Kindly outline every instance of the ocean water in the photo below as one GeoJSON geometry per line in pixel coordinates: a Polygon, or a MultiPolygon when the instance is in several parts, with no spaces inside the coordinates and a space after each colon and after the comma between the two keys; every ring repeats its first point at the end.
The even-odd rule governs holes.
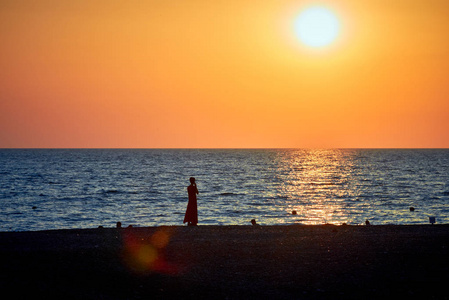
{"type": "Polygon", "coordinates": [[[435,216],[438,223],[449,223],[449,149],[361,149],[325,149],[319,150],[285,149],[238,150],[152,149],[0,149],[0,231],[16,231],[77,228],[114,227],[118,220],[125,226],[145,226],[182,225],[187,202],[187,187],[191,176],[196,177],[200,193],[198,197],[199,225],[250,225],[250,220],[255,218],[260,225],[304,224],[363,224],[367,218],[373,224],[429,224],[429,216],[435,216]],[[409,211],[413,205],[415,212],[409,211]]]}

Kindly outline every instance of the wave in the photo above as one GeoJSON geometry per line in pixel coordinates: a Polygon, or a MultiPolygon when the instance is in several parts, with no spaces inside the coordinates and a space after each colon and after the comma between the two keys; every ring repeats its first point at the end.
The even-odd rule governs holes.
{"type": "Polygon", "coordinates": [[[221,196],[228,196],[241,195],[241,194],[229,192],[225,192],[223,193],[218,194],[221,196]]]}
{"type": "Polygon", "coordinates": [[[324,218],[330,223],[362,224],[366,218],[374,220],[375,224],[428,222],[424,215],[408,213],[409,206],[422,207],[422,211],[431,211],[439,216],[438,223],[449,222],[446,205],[449,195],[447,167],[449,163],[449,150],[441,150],[423,153],[419,150],[404,151],[401,163],[389,163],[395,161],[398,152],[379,150],[336,150],[335,156],[329,155],[333,150],[324,153],[305,150],[200,150],[70,150],[66,151],[46,150],[11,150],[5,151],[0,149],[0,196],[2,203],[0,214],[5,216],[9,211],[25,212],[21,215],[9,215],[0,221],[0,227],[9,230],[33,230],[75,227],[87,228],[98,223],[114,226],[117,219],[132,220],[146,214],[149,218],[142,221],[142,226],[181,225],[187,202],[186,186],[191,175],[197,176],[200,190],[198,205],[200,223],[230,225],[256,218],[262,224],[275,224],[289,222],[296,219],[305,224],[321,224],[324,218]],[[287,213],[297,207],[304,206],[302,219],[288,217],[287,213]],[[77,215],[78,220],[64,219],[65,215],[72,216],[75,212],[92,218],[89,222],[77,215]],[[30,213],[33,206],[39,207],[34,213],[30,213]],[[385,169],[388,163],[394,171],[385,169]],[[390,215],[384,215],[384,211],[392,211],[390,215]]]}
{"type": "Polygon", "coordinates": [[[112,189],[108,189],[104,190],[104,189],[99,192],[101,194],[138,194],[141,192],[131,190],[131,191],[124,190],[112,189]]]}

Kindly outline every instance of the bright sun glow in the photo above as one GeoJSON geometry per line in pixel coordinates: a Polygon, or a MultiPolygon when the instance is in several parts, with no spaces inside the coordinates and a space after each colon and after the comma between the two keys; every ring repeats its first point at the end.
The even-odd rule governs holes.
{"type": "Polygon", "coordinates": [[[312,7],[303,11],[298,17],[295,22],[295,32],[301,41],[308,46],[313,47],[322,47],[330,44],[337,38],[340,28],[339,21],[333,12],[323,7],[312,7]]]}

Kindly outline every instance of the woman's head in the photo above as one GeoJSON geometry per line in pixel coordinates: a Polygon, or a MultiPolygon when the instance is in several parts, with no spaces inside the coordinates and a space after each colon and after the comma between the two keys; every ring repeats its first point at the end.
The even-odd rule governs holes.
{"type": "Polygon", "coordinates": [[[190,182],[191,184],[195,184],[195,178],[194,177],[190,177],[190,182]]]}

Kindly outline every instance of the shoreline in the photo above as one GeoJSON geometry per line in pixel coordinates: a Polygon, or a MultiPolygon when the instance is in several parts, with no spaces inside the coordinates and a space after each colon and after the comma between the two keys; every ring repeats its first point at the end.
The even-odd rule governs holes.
{"type": "MultiPolygon", "coordinates": [[[[199,223],[195,228],[212,228],[233,227],[238,228],[255,227],[259,226],[264,228],[277,227],[333,227],[340,228],[377,227],[425,227],[432,226],[436,227],[449,226],[449,223],[437,223],[433,224],[427,223],[401,224],[372,224],[368,225],[360,223],[361,224],[334,224],[330,223],[316,224],[309,225],[309,224],[290,223],[276,224],[256,224],[256,226],[245,224],[215,225],[217,224],[203,224],[199,223]]],[[[185,224],[179,225],[167,225],[147,226],[143,226],[131,224],[125,225],[119,228],[115,227],[109,227],[101,225],[97,227],[92,227],[80,228],[76,227],[70,228],[55,228],[49,229],[27,230],[16,230],[18,231],[10,230],[0,231],[0,234],[15,233],[44,232],[80,231],[105,230],[117,229],[121,230],[134,229],[146,229],[167,227],[174,228],[178,228],[189,227],[185,224]]]]}
{"type": "Polygon", "coordinates": [[[144,298],[185,299],[193,298],[238,299],[258,298],[283,299],[378,299],[384,297],[447,299],[446,285],[449,279],[449,224],[422,225],[276,225],[200,225],[196,227],[176,226],[142,227],[126,228],[62,229],[39,231],[0,232],[0,264],[2,271],[0,287],[6,294],[10,292],[18,298],[27,296],[59,299],[140,299],[144,298]]]}

